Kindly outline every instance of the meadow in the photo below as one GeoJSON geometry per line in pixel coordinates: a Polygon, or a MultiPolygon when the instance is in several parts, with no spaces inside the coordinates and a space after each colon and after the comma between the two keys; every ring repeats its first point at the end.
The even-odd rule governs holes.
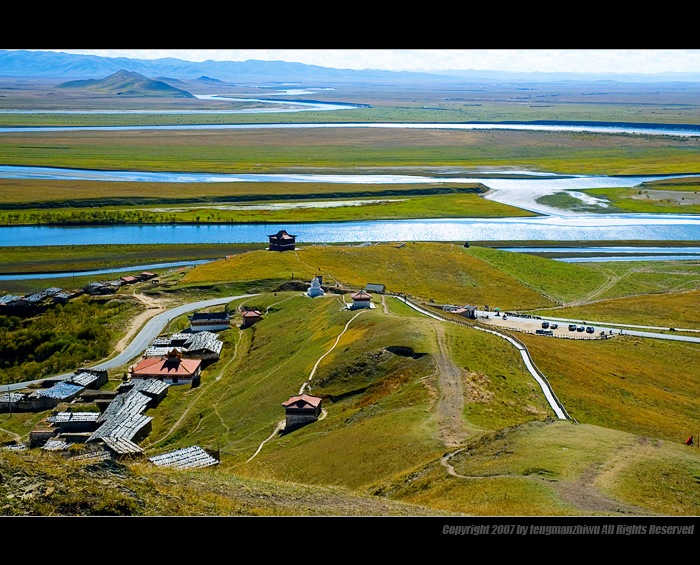
{"type": "MultiPolygon", "coordinates": [[[[51,453],[9,452],[0,456],[2,515],[276,516],[530,516],[697,517],[700,513],[698,450],[682,443],[689,434],[698,435],[698,345],[623,336],[603,341],[556,340],[534,335],[519,335],[574,421],[558,420],[515,348],[499,336],[422,316],[392,296],[373,295],[373,308],[358,314],[346,309],[347,294],[375,282],[427,305],[474,304],[535,313],[700,328],[697,312],[700,272],[697,262],[572,264],[480,246],[457,243],[404,242],[364,246],[301,245],[295,253],[272,253],[256,246],[108,246],[98,249],[0,249],[3,272],[84,269],[174,258],[212,258],[212,262],[170,273],[159,283],[76,304],[73,310],[22,322],[27,348],[39,330],[69,359],[70,345],[93,331],[98,310],[100,326],[109,330],[94,341],[109,348],[124,334],[128,318],[145,310],[130,293],[173,302],[254,291],[258,296],[229,304],[235,326],[219,334],[224,343],[220,360],[205,369],[200,387],[172,386],[165,400],[151,412],[153,431],[142,444],[146,457],[195,444],[219,453],[219,466],[185,471],[156,468],[145,460],[84,464],[51,453]],[[303,389],[323,398],[324,418],[287,434],[274,432],[285,413],[280,404],[303,389]],[[264,318],[249,329],[240,329],[240,306],[260,308],[264,318]],[[311,300],[300,289],[322,274],[327,295],[311,300]]],[[[1,133],[0,160],[4,164],[116,170],[239,172],[415,172],[503,167],[577,174],[674,174],[700,171],[699,141],[693,138],[579,133],[279,129],[230,131],[1,133]]],[[[436,213],[513,215],[515,210],[488,208],[477,186],[458,186],[445,195],[438,187],[400,186],[389,196],[384,185],[358,186],[251,183],[185,185],[4,180],[0,181],[2,221],[38,221],[42,214],[57,214],[54,221],[103,207],[124,221],[144,219],[153,208],[199,206],[170,214],[168,221],[229,221],[234,214],[214,209],[222,203],[300,201],[336,198],[406,198],[399,204],[283,213],[285,218],[376,217],[436,213]]],[[[585,95],[564,85],[558,98],[518,89],[504,93],[439,93],[342,91],[343,100],[369,103],[374,107],[327,114],[246,117],[244,121],[470,121],[559,119],[639,122],[700,123],[695,95],[676,88],[651,105],[645,88],[585,95]]],[[[1,125],[155,123],[156,116],[0,115],[1,125]]],[[[24,440],[45,414],[0,414],[0,442],[24,440]]],[[[3,385],[23,378],[23,360],[0,373],[3,385]]],[[[110,371],[109,389],[119,385],[127,366],[110,371]]],[[[196,118],[219,123],[244,119],[222,115],[196,118]]],[[[185,317],[175,320],[168,331],[186,328],[185,317]]],[[[80,351],[96,361],[102,353],[80,351]]]]}

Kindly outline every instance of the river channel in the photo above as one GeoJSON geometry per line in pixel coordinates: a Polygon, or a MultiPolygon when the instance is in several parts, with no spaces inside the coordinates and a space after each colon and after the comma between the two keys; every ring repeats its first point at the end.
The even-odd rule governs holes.
{"type": "MultiPolygon", "coordinates": [[[[156,173],[147,171],[103,171],[62,169],[43,167],[0,166],[0,178],[46,179],[180,183],[213,182],[300,182],[376,184],[409,183],[481,183],[491,190],[484,197],[534,212],[541,215],[527,218],[474,218],[286,224],[234,224],[88,226],[84,227],[12,226],[0,228],[0,246],[34,246],[139,243],[267,243],[269,235],[283,229],[296,235],[298,243],[358,243],[397,241],[525,241],[529,240],[556,241],[648,240],[665,241],[700,240],[700,215],[668,214],[641,214],[575,213],[549,207],[536,202],[540,197],[564,191],[604,211],[605,203],[588,197],[580,191],[590,188],[631,187],[646,181],[699,175],[616,177],[561,175],[528,171],[494,171],[465,176],[459,170],[437,176],[371,174],[353,175],[156,173]]],[[[0,127],[0,133],[16,132],[98,130],[302,128],[508,129],[517,130],[585,131],[622,134],[700,136],[700,127],[681,126],[605,124],[403,123],[308,123],[304,124],[244,124],[155,126],[75,127],[0,127]]],[[[314,107],[312,102],[298,102],[304,110],[314,107]]],[[[253,108],[250,112],[270,112],[253,108]]]]}

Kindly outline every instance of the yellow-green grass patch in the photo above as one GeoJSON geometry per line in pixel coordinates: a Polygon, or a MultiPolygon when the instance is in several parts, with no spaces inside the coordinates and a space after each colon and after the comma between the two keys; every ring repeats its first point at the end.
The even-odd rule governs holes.
{"type": "Polygon", "coordinates": [[[700,393],[700,374],[696,369],[700,364],[700,344],[649,338],[641,338],[623,335],[606,340],[570,340],[545,338],[522,333],[520,338],[527,346],[535,362],[547,377],[555,393],[570,415],[579,422],[672,441],[681,441],[700,427],[700,417],[697,412],[696,401],[700,393]]]}
{"type": "Polygon", "coordinates": [[[384,284],[388,292],[412,295],[427,300],[432,299],[439,303],[498,305],[503,308],[532,308],[553,305],[551,301],[519,282],[516,278],[475,257],[462,247],[454,244],[420,242],[407,243],[401,247],[395,244],[380,244],[368,246],[299,246],[295,252],[272,252],[266,251],[243,253],[224,261],[219,261],[197,266],[182,279],[183,286],[221,281],[265,280],[283,282],[293,279],[310,281],[313,276],[322,275],[324,284],[333,286],[336,282],[350,289],[364,288],[368,283],[384,284]]]}
{"type": "Polygon", "coordinates": [[[483,247],[471,246],[468,251],[472,255],[492,265],[496,268],[519,280],[521,284],[525,284],[553,300],[564,302],[584,297],[602,286],[609,279],[606,275],[597,270],[584,265],[563,262],[522,253],[504,251],[483,247]]]}
{"type": "Polygon", "coordinates": [[[447,323],[445,329],[447,344],[453,360],[462,373],[462,383],[464,399],[464,417],[470,424],[483,429],[492,430],[521,423],[535,419],[541,420],[554,415],[544,396],[541,387],[527,370],[518,350],[509,342],[498,336],[485,332],[447,323]]]}
{"type": "Polygon", "coordinates": [[[276,172],[293,170],[297,173],[309,168],[357,171],[358,167],[424,168],[437,166],[462,167],[517,167],[576,174],[669,174],[700,170],[699,140],[695,138],[664,136],[625,135],[581,132],[485,131],[385,128],[325,128],[293,129],[282,128],[238,130],[177,130],[141,132],[137,131],[24,132],[3,135],[0,146],[4,163],[13,165],[62,167],[86,169],[194,172],[276,172]]]}
{"type": "Polygon", "coordinates": [[[684,328],[700,330],[700,290],[692,290],[660,294],[650,294],[603,300],[575,307],[558,308],[547,310],[547,315],[576,320],[590,320],[603,323],[615,323],[680,329],[684,328]]]}
{"type": "Polygon", "coordinates": [[[700,480],[700,453],[698,449],[677,443],[659,442],[646,440],[636,453],[619,458],[613,476],[604,475],[605,482],[604,486],[605,490],[630,504],[634,504],[648,509],[653,513],[670,516],[700,516],[700,490],[697,485],[700,480]]]}

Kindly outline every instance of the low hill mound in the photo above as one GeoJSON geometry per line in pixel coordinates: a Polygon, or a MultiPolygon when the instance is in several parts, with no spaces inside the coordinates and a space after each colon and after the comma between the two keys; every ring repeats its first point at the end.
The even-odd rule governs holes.
{"type": "Polygon", "coordinates": [[[413,242],[401,244],[380,244],[361,246],[337,246],[313,245],[298,247],[296,251],[274,252],[263,250],[236,255],[227,259],[197,266],[180,281],[186,285],[214,283],[253,281],[273,287],[277,284],[294,279],[308,281],[320,275],[325,286],[352,289],[364,288],[368,283],[383,284],[388,292],[408,295],[437,303],[499,307],[503,310],[542,308],[557,305],[555,301],[523,283],[515,276],[479,257],[470,249],[457,244],[425,242],[413,242]]]}
{"type": "Polygon", "coordinates": [[[111,95],[123,97],[163,97],[196,98],[191,93],[174,87],[162,81],[150,79],[138,73],[122,70],[102,79],[94,79],[70,81],[59,84],[56,88],[79,90],[92,94],[101,95],[111,95]]]}

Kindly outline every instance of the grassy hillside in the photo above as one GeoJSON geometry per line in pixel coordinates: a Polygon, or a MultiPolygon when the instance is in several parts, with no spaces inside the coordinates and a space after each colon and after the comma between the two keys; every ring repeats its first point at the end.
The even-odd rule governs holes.
{"type": "Polygon", "coordinates": [[[383,485],[381,492],[404,501],[454,511],[467,510],[475,515],[494,516],[634,516],[640,513],[646,516],[697,516],[700,511],[700,500],[696,486],[700,464],[696,450],[683,445],[584,424],[573,424],[561,421],[549,424],[535,423],[500,431],[474,440],[448,460],[456,473],[449,476],[437,463],[414,473],[412,480],[383,485]]]}
{"type": "MultiPolygon", "coordinates": [[[[465,516],[700,516],[697,482],[700,472],[700,450],[684,445],[685,437],[700,433],[697,405],[700,383],[692,368],[700,365],[700,346],[624,336],[604,341],[555,340],[519,334],[574,421],[559,421],[513,345],[496,335],[422,316],[392,296],[374,295],[372,310],[346,310],[347,294],[329,292],[315,299],[281,285],[322,273],[326,286],[354,290],[374,281],[438,303],[498,303],[511,308],[555,306],[543,293],[564,299],[558,276],[564,273],[579,286],[565,298],[573,300],[594,294],[611,282],[600,271],[535,257],[545,280],[539,280],[520,255],[452,244],[408,243],[404,246],[310,246],[282,254],[256,249],[191,269],[169,293],[205,291],[208,287],[255,288],[261,294],[228,305],[239,325],[238,306],[260,308],[264,319],[246,330],[235,327],[219,334],[224,343],[220,360],[204,370],[200,387],[174,386],[160,405],[151,411],[153,431],[141,444],[147,457],[194,444],[220,453],[220,466],[183,472],[157,468],[142,460],[102,463],[57,462],[55,457],[35,451],[0,454],[2,515],[353,516],[439,516],[448,513],[465,516]],[[284,418],[283,401],[302,391],[323,398],[324,413],[318,421],[295,430],[280,431],[277,426],[284,418]]],[[[38,415],[0,414],[0,440],[27,438],[38,415]]],[[[604,302],[578,306],[587,314],[604,302]]],[[[112,372],[112,381],[120,380],[124,367],[112,372]]],[[[663,268],[658,265],[655,280],[662,280],[663,268]]]]}
{"type": "Polygon", "coordinates": [[[598,322],[622,323],[636,325],[649,325],[663,328],[688,329],[700,330],[700,313],[697,306],[700,302],[700,290],[692,290],[660,294],[638,295],[615,299],[602,300],[576,307],[558,308],[547,310],[547,315],[571,319],[592,320],[598,322]]]}
{"type": "Polygon", "coordinates": [[[381,244],[366,246],[301,246],[294,252],[279,253],[264,251],[239,254],[228,259],[198,266],[182,279],[182,285],[198,285],[217,282],[254,281],[270,283],[279,283],[293,279],[309,282],[313,276],[322,275],[324,284],[357,290],[369,283],[384,284],[388,292],[408,294],[441,303],[490,305],[505,308],[533,308],[551,306],[556,303],[508,273],[494,267],[458,244],[419,242],[407,242],[401,248],[399,244],[381,244]]]}
{"type": "Polygon", "coordinates": [[[519,338],[526,344],[539,368],[543,371],[570,415],[578,421],[675,442],[682,442],[690,435],[697,435],[700,430],[700,418],[697,411],[697,399],[700,392],[700,376],[694,368],[700,366],[700,344],[642,338],[622,335],[608,340],[557,340],[554,347],[550,340],[537,339],[538,336],[523,334],[519,338]]]}
{"type": "Polygon", "coordinates": [[[571,263],[564,263],[527,254],[509,252],[480,247],[471,247],[470,253],[489,264],[515,278],[526,285],[558,302],[564,302],[583,297],[597,289],[607,280],[604,274],[587,266],[571,263]]]}

